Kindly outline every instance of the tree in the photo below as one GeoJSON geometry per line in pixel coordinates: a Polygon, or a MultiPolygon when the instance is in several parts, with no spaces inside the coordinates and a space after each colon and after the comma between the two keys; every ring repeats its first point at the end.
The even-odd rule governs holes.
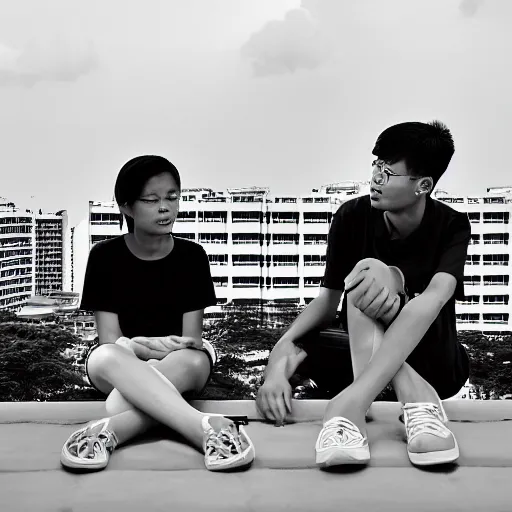
{"type": "Polygon", "coordinates": [[[504,337],[497,337],[485,336],[481,332],[463,331],[459,333],[459,341],[466,347],[470,360],[470,383],[474,386],[477,399],[484,399],[499,398],[512,393],[512,336],[504,337]]]}
{"type": "Polygon", "coordinates": [[[73,366],[73,357],[64,355],[66,350],[73,348],[81,341],[78,337],[57,326],[14,321],[10,317],[3,315],[0,325],[0,401],[30,401],[65,400],[77,397],[91,397],[81,372],[73,366]]]}

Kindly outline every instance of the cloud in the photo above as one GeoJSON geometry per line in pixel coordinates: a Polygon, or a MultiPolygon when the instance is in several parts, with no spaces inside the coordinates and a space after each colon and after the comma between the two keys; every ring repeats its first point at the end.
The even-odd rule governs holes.
{"type": "Polygon", "coordinates": [[[459,5],[459,9],[465,17],[471,17],[475,15],[483,3],[483,0],[462,0],[459,5]]]}
{"type": "Polygon", "coordinates": [[[51,39],[35,39],[31,41],[21,50],[13,48],[0,44],[0,86],[13,85],[21,85],[30,87],[41,81],[66,82],[73,82],[94,70],[98,65],[98,58],[92,42],[69,37],[58,36],[51,39]]]}
{"type": "Polygon", "coordinates": [[[329,57],[329,45],[324,35],[320,32],[318,19],[307,9],[302,7],[287,12],[283,20],[270,21],[258,32],[252,35],[243,46],[241,50],[242,57],[250,61],[255,75],[260,76],[293,73],[299,69],[314,69],[324,62],[329,57]]]}

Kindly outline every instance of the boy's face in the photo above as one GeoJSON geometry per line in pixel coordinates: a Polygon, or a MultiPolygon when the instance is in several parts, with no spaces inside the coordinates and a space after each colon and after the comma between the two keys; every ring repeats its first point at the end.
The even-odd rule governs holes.
{"type": "Polygon", "coordinates": [[[418,177],[413,177],[409,173],[404,160],[401,160],[393,164],[388,164],[381,160],[377,159],[374,163],[372,171],[372,179],[370,187],[370,194],[371,206],[380,210],[389,211],[397,211],[407,207],[415,203],[419,199],[415,194],[418,177]]]}

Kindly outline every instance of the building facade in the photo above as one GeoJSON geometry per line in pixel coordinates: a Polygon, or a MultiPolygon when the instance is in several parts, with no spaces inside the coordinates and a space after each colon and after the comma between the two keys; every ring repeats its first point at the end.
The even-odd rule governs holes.
{"type": "MultiPolygon", "coordinates": [[[[218,301],[217,306],[208,309],[206,316],[212,318],[222,315],[223,306],[240,304],[266,305],[267,311],[276,311],[284,305],[306,305],[318,295],[318,289],[324,272],[328,232],[333,215],[344,201],[368,193],[368,183],[346,182],[320,187],[307,196],[271,195],[269,189],[253,187],[215,191],[208,189],[183,189],[178,217],[173,229],[173,234],[200,243],[207,252],[218,301]]],[[[512,188],[491,188],[485,195],[477,197],[460,197],[438,190],[434,195],[435,199],[445,202],[458,211],[467,213],[471,222],[472,236],[465,268],[465,300],[457,303],[457,316],[458,328],[496,334],[512,332],[510,293],[510,217],[512,210],[512,188]]],[[[120,214],[115,202],[98,202],[90,201],[88,219],[75,228],[74,247],[75,291],[81,292],[88,252],[95,243],[126,233],[126,226],[120,227],[120,214]]]]}
{"type": "Polygon", "coordinates": [[[0,310],[16,311],[33,294],[35,285],[35,227],[33,214],[29,210],[23,211],[7,200],[0,198],[0,310]]]}
{"type": "Polygon", "coordinates": [[[69,286],[68,281],[69,254],[70,245],[69,238],[68,219],[66,211],[60,211],[56,213],[39,213],[35,215],[35,295],[46,295],[52,292],[59,291],[68,291],[69,286]]]}
{"type": "Polygon", "coordinates": [[[459,329],[481,331],[491,334],[510,333],[512,329],[511,276],[511,259],[510,220],[512,213],[512,187],[487,188],[487,194],[480,196],[472,196],[464,197],[440,191],[435,193],[436,199],[449,204],[452,208],[468,214],[472,232],[465,269],[465,300],[457,303],[457,320],[459,329]]]}

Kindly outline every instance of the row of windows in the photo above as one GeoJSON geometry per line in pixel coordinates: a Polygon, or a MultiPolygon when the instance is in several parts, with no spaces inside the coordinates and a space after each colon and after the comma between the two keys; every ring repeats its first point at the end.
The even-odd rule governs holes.
{"type": "MultiPolygon", "coordinates": [[[[487,254],[482,256],[483,265],[508,265],[510,257],[509,254],[487,254]]],[[[466,256],[466,265],[476,265],[480,264],[482,255],[476,254],[472,254],[466,256]]]]}
{"type": "Polygon", "coordinates": [[[121,217],[121,213],[90,213],[90,220],[91,224],[97,224],[116,225],[120,223],[121,217]]]}
{"type": "MultiPolygon", "coordinates": [[[[483,212],[483,223],[503,223],[508,224],[510,215],[509,212],[483,212]]],[[[471,223],[479,223],[481,219],[481,215],[480,212],[469,212],[468,217],[471,223]]]]}
{"type": "MultiPolygon", "coordinates": [[[[5,288],[0,288],[0,296],[4,296],[22,293],[25,292],[29,292],[33,291],[31,286],[15,286],[17,287],[5,288]]],[[[4,304],[8,304],[10,302],[3,302],[4,304]]]]}
{"type": "MultiPolygon", "coordinates": [[[[483,275],[483,285],[509,285],[509,275],[483,275]]],[[[470,275],[472,276],[464,276],[464,283],[468,285],[477,285],[481,284],[482,280],[482,276],[470,275]]]]}
{"type": "MultiPolygon", "coordinates": [[[[489,324],[504,324],[508,323],[509,317],[509,313],[485,313],[481,316],[483,317],[483,322],[489,324]]],[[[465,313],[461,314],[456,314],[457,322],[462,323],[479,323],[480,319],[480,315],[477,313],[465,313]]]]}
{"type": "Polygon", "coordinates": [[[32,245],[32,240],[28,237],[12,237],[10,238],[0,239],[0,247],[4,249],[11,247],[28,247],[32,245]]]}
{"type": "Polygon", "coordinates": [[[9,224],[31,224],[32,222],[32,218],[30,217],[0,217],[0,225],[9,224]]]}
{"type": "MultiPolygon", "coordinates": [[[[232,233],[231,236],[232,243],[235,245],[242,244],[258,244],[262,245],[266,241],[267,245],[271,243],[278,244],[299,245],[300,234],[270,234],[248,233],[232,233]]],[[[228,244],[228,233],[199,233],[199,243],[228,244]]],[[[305,245],[323,245],[327,244],[328,234],[303,234],[303,240],[305,245]]],[[[191,240],[195,240],[196,237],[194,233],[179,233],[175,236],[191,240]]],[[[95,237],[93,235],[93,243],[95,237]]]]}
{"type": "MultiPolygon", "coordinates": [[[[265,219],[267,224],[271,222],[276,223],[298,223],[300,218],[300,212],[272,212],[250,211],[244,211],[240,212],[231,212],[231,220],[233,223],[246,222],[253,222],[262,223],[265,219]]],[[[227,223],[228,212],[224,211],[179,211],[177,219],[182,222],[193,222],[197,220],[200,222],[214,222],[227,223]]],[[[332,216],[332,212],[303,212],[303,217],[304,223],[330,223],[332,216]]]]}
{"type": "MultiPolygon", "coordinates": [[[[266,287],[284,287],[295,288],[299,287],[300,278],[296,277],[276,277],[272,278],[268,277],[247,277],[232,277],[232,286],[235,288],[266,287]]],[[[321,282],[321,277],[311,276],[313,277],[303,277],[304,287],[312,287],[319,286],[321,282]]],[[[228,277],[223,276],[221,277],[213,277],[213,282],[216,287],[228,287],[228,277]]]]}
{"type": "MultiPolygon", "coordinates": [[[[249,254],[232,255],[232,262],[233,266],[263,266],[265,262],[269,267],[271,263],[275,266],[298,266],[299,262],[299,255],[266,255],[268,256],[249,254]]],[[[326,255],[304,255],[304,266],[316,266],[325,265],[326,259],[326,255]]],[[[228,265],[229,255],[225,254],[211,254],[207,256],[211,265],[228,265]]]]}
{"type": "Polygon", "coordinates": [[[24,233],[28,234],[32,233],[32,226],[30,225],[26,225],[22,226],[12,226],[0,227],[0,234],[20,234],[24,233]]]}
{"type": "Polygon", "coordinates": [[[30,277],[28,278],[20,278],[7,280],[0,283],[3,289],[4,288],[10,286],[14,286],[24,284],[29,284],[31,283],[31,279],[30,277]]]}
{"type": "MultiPolygon", "coordinates": [[[[508,245],[509,239],[509,233],[495,233],[491,234],[483,234],[483,244],[503,244],[508,245]]],[[[480,243],[481,238],[481,234],[472,234],[468,245],[475,245],[480,243]]]]}
{"type": "MultiPolygon", "coordinates": [[[[8,250],[0,251],[0,259],[2,259],[14,256],[31,256],[32,254],[32,250],[30,249],[12,249],[8,250]]],[[[1,240],[0,243],[1,245],[1,240]]]]}
{"type": "Polygon", "coordinates": [[[23,267],[21,268],[20,268],[5,270],[0,271],[0,278],[4,278],[8,277],[26,275],[31,275],[32,273],[32,268],[23,267]]]}
{"type": "MultiPolygon", "coordinates": [[[[492,305],[508,305],[509,301],[509,295],[483,295],[483,304],[492,305]]],[[[460,304],[468,305],[475,304],[480,304],[480,295],[468,295],[470,296],[465,296],[463,300],[457,302],[460,304]]]]}
{"type": "Polygon", "coordinates": [[[25,257],[23,258],[17,258],[0,262],[0,266],[1,268],[5,268],[13,266],[30,265],[32,264],[32,259],[30,258],[25,257]]]}

